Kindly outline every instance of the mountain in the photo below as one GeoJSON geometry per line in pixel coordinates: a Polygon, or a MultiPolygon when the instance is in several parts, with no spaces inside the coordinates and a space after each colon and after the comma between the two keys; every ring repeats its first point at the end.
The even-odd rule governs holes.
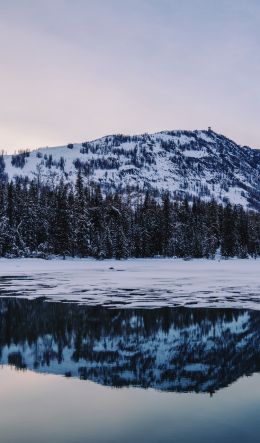
{"type": "Polygon", "coordinates": [[[130,190],[133,196],[148,189],[156,196],[160,196],[162,192],[169,191],[173,198],[179,198],[196,196],[204,200],[216,199],[219,203],[227,203],[240,204],[247,208],[260,209],[260,150],[239,146],[233,141],[209,129],[208,131],[166,131],[153,134],[146,134],[134,136],[116,135],[107,136],[94,141],[53,148],[43,148],[33,151],[22,151],[15,155],[5,155],[0,158],[0,175],[13,179],[20,177],[56,183],[62,178],[66,181],[74,183],[80,169],[87,183],[99,183],[104,192],[110,192],[115,190],[125,192],[130,190]]]}
{"type": "Polygon", "coordinates": [[[149,310],[135,309],[110,309],[65,303],[49,303],[42,300],[26,300],[14,298],[2,298],[0,302],[0,365],[8,364],[23,370],[27,369],[70,377],[75,377],[114,387],[135,386],[143,388],[152,388],[164,391],[191,392],[213,392],[226,387],[240,378],[260,371],[259,347],[260,329],[260,312],[243,310],[170,308],[149,310]]]}

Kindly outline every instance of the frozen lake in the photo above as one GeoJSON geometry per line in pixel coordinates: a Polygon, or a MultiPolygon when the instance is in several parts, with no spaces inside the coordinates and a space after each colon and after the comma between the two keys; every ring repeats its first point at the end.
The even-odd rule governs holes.
{"type": "Polygon", "coordinates": [[[260,399],[260,260],[233,260],[211,261],[202,260],[148,259],[118,261],[17,259],[13,260],[0,259],[0,443],[46,443],[52,441],[56,443],[168,443],[217,443],[258,442],[260,433],[259,415],[260,399]]]}
{"type": "Polygon", "coordinates": [[[97,261],[84,259],[80,260],[64,260],[18,259],[12,260],[0,259],[0,296],[15,295],[28,298],[47,297],[57,300],[64,300],[83,303],[89,305],[100,305],[110,307],[145,307],[149,308],[167,306],[208,307],[224,307],[260,309],[260,260],[244,260],[240,259],[226,260],[193,260],[187,261],[176,259],[134,259],[118,261],[114,260],[97,261]]]}

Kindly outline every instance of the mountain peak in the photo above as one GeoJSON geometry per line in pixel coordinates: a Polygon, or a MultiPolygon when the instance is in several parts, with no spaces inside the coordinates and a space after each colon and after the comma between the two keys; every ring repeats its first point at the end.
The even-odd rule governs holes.
{"type": "Polygon", "coordinates": [[[104,193],[120,190],[122,193],[131,191],[132,195],[148,190],[158,199],[166,190],[174,199],[199,197],[206,201],[213,198],[221,203],[227,203],[240,204],[247,208],[260,209],[260,187],[259,183],[260,161],[260,151],[246,147],[242,147],[223,135],[219,134],[209,128],[205,130],[166,130],[152,134],[128,135],[120,134],[108,135],[96,140],[53,148],[43,148],[30,152],[21,152],[15,155],[4,156],[0,160],[0,175],[10,180],[25,179],[35,179],[43,181],[57,183],[61,178],[65,181],[75,183],[79,169],[87,183],[98,183],[104,193]]]}

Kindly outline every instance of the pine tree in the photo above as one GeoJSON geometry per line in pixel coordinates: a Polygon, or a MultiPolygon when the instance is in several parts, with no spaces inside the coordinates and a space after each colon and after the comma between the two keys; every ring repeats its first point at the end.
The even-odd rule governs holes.
{"type": "Polygon", "coordinates": [[[0,181],[0,256],[46,256],[51,253],[76,256],[92,256],[98,258],[152,257],[158,254],[167,256],[188,257],[214,257],[220,246],[222,256],[227,257],[238,256],[245,259],[248,255],[256,257],[260,255],[260,214],[256,212],[246,211],[240,206],[220,205],[214,201],[206,202],[197,199],[172,202],[168,193],[156,198],[148,191],[133,202],[130,189],[126,197],[117,192],[104,195],[100,187],[90,185],[86,188],[82,175],[80,167],[75,187],[62,181],[58,184],[42,184],[39,177],[34,181],[18,178],[14,182],[0,181]]]}

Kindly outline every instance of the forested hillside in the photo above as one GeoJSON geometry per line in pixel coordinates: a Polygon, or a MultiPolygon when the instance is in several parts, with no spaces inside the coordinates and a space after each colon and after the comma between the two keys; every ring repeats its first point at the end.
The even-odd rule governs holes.
{"type": "Polygon", "coordinates": [[[163,192],[160,202],[148,191],[133,203],[131,199],[131,193],[122,195],[119,191],[103,195],[99,186],[85,184],[81,172],[78,173],[75,186],[62,180],[56,185],[19,179],[14,182],[3,181],[0,186],[0,256],[14,257],[19,256],[38,256],[47,257],[51,254],[78,256],[89,256],[99,258],[152,257],[157,255],[183,257],[213,257],[217,254],[227,257],[239,256],[244,257],[260,255],[260,213],[253,211],[244,210],[242,206],[222,205],[213,200],[206,202],[195,198],[190,203],[188,199],[172,201],[169,193],[163,192]]]}

